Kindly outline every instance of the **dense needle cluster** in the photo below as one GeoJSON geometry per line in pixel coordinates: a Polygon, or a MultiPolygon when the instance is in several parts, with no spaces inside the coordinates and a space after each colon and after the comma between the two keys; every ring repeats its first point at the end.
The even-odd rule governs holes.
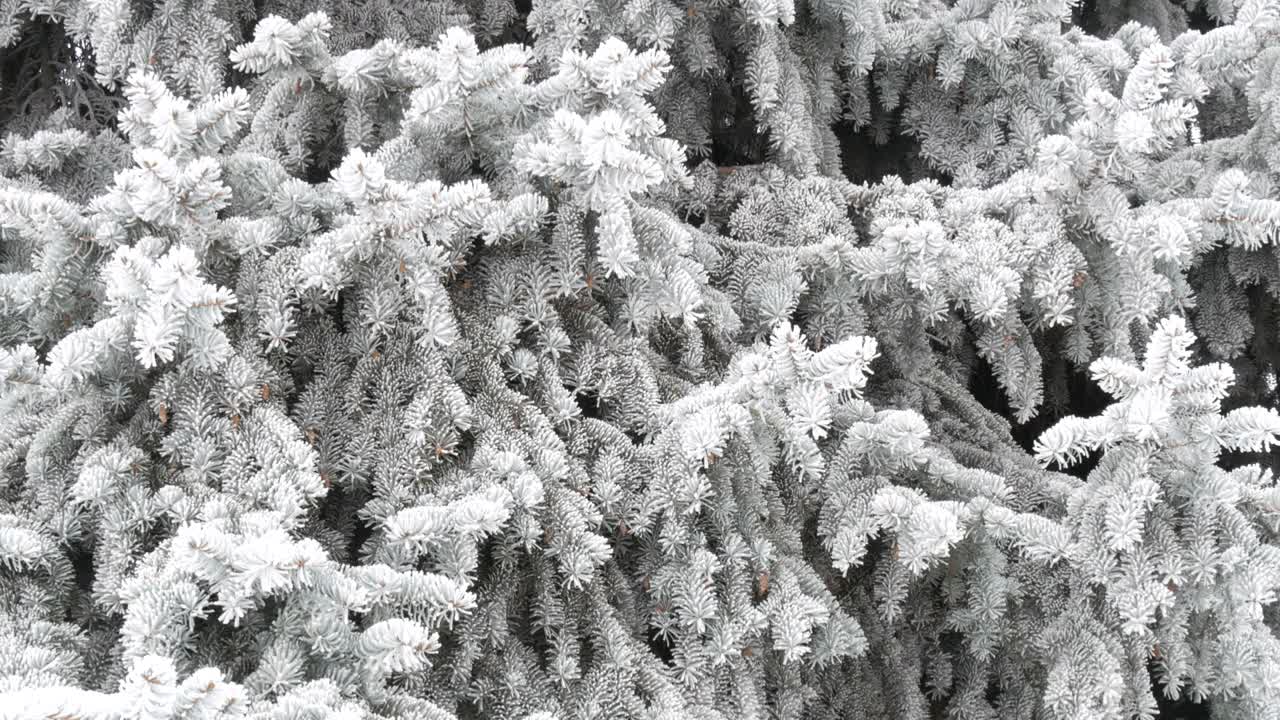
{"type": "Polygon", "coordinates": [[[0,720],[468,720],[672,720],[900,718],[908,720],[1280,719],[1280,390],[1280,0],[495,0],[331,1],[13,0],[0,11],[0,720]]]}

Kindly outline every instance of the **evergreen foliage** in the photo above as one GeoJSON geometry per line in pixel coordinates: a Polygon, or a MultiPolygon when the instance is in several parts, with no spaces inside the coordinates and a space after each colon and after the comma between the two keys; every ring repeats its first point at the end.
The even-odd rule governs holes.
{"type": "Polygon", "coordinates": [[[827,719],[1065,720],[1193,717],[1280,719],[1280,33],[1280,0],[446,0],[0,1],[0,720],[348,720],[827,719]]]}

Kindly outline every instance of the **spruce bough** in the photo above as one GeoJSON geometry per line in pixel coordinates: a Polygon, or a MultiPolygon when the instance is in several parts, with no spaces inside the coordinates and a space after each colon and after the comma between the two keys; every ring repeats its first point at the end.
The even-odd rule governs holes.
{"type": "Polygon", "coordinates": [[[1280,2],[918,2],[597,2],[345,4],[306,14],[287,2],[198,6],[136,1],[5,7],[5,137],[0,161],[0,718],[188,719],[969,718],[1280,718],[1280,490],[1276,483],[1280,292],[1280,2]]]}

